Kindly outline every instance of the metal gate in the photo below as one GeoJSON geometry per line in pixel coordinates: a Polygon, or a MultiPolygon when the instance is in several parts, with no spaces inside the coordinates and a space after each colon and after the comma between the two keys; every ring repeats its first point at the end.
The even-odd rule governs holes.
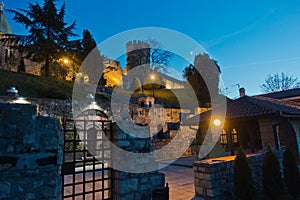
{"type": "Polygon", "coordinates": [[[77,199],[84,200],[113,199],[113,174],[112,169],[108,167],[108,163],[111,162],[111,152],[110,154],[112,135],[112,126],[111,121],[105,120],[71,120],[63,119],[64,137],[64,148],[62,172],[62,198],[72,200],[77,199]]]}

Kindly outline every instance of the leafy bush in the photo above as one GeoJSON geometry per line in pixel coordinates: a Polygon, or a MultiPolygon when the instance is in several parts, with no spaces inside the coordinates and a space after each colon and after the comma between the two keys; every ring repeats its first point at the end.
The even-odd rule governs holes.
{"type": "Polygon", "coordinates": [[[284,195],[285,193],[285,189],[282,177],[281,175],[279,163],[276,157],[270,148],[269,148],[268,152],[265,154],[263,162],[263,190],[265,195],[271,199],[275,199],[276,198],[284,195]]]}
{"type": "Polygon", "coordinates": [[[300,183],[299,173],[295,158],[292,152],[287,148],[283,156],[283,165],[284,181],[287,188],[288,193],[294,197],[299,197],[300,191],[299,193],[300,183]]]}
{"type": "Polygon", "coordinates": [[[252,200],[257,199],[257,196],[255,188],[253,183],[252,172],[252,171],[247,160],[246,155],[244,151],[241,147],[239,147],[237,153],[233,166],[234,174],[234,187],[235,195],[238,200],[252,200]]]}

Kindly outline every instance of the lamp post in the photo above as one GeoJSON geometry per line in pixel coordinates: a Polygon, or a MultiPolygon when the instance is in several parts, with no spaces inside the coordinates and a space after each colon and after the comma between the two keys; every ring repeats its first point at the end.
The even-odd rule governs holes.
{"type": "Polygon", "coordinates": [[[153,82],[155,79],[155,75],[153,74],[152,73],[150,77],[152,81],[152,97],[154,97],[154,93],[153,82]]]}

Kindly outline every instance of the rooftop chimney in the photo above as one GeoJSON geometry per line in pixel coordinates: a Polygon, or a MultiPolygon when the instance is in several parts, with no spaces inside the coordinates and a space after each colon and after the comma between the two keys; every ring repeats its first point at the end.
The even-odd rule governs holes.
{"type": "Polygon", "coordinates": [[[241,87],[243,88],[239,88],[239,92],[240,96],[241,97],[245,96],[245,88],[241,87]]]}

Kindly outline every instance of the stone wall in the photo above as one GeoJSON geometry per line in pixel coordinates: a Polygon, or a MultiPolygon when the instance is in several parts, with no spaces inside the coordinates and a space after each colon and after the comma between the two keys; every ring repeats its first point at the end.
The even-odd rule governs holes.
{"type": "MultiPolygon", "coordinates": [[[[170,139],[156,139],[151,141],[151,144],[154,150],[158,150],[169,144],[169,142],[172,140],[170,139]]],[[[161,152],[165,155],[161,155],[161,157],[166,158],[172,159],[173,158],[177,158],[178,153],[182,151],[180,148],[173,148],[172,150],[168,151],[161,152]]],[[[183,157],[187,156],[191,156],[193,155],[192,152],[191,147],[189,147],[182,155],[183,157]]],[[[177,145],[173,145],[176,146],[181,146],[182,144],[182,140],[180,140],[177,145]]]]}
{"type": "MultiPolygon", "coordinates": [[[[115,170],[114,174],[115,180],[115,200],[129,200],[136,199],[151,200],[152,196],[152,192],[154,189],[163,188],[165,181],[165,175],[156,171],[145,173],[130,173],[122,171],[115,170]]],[[[146,138],[141,138],[135,137],[130,134],[127,134],[122,130],[115,124],[113,126],[113,135],[115,144],[120,148],[128,152],[141,153],[148,153],[152,151],[150,139],[146,138]]],[[[156,164],[153,157],[145,155],[142,159],[138,159],[132,158],[131,160],[125,159],[117,153],[113,153],[114,161],[118,162],[130,169],[139,171],[138,167],[151,165],[156,164]]],[[[147,135],[147,129],[139,128],[135,127],[128,123],[127,130],[132,130],[131,134],[142,135],[147,135]]],[[[125,121],[122,127],[126,126],[125,121]]]]}
{"type": "MultiPolygon", "coordinates": [[[[53,117],[58,116],[62,117],[63,116],[70,118],[72,118],[72,100],[70,99],[56,99],[36,98],[31,98],[30,97],[26,98],[26,100],[33,104],[37,104],[38,106],[38,115],[44,116],[48,116],[53,117]]],[[[15,100],[11,97],[5,96],[0,96],[0,102],[7,102],[15,100]]]]}
{"type": "MultiPolygon", "coordinates": [[[[194,180],[196,197],[200,197],[206,200],[215,200],[234,199],[234,184],[233,164],[235,156],[227,156],[229,157],[224,157],[200,161],[196,161],[193,166],[194,174],[194,180]]],[[[252,170],[252,176],[256,178],[254,178],[254,183],[259,195],[262,195],[262,167],[264,154],[263,153],[259,154],[253,154],[247,155],[248,160],[252,170]]],[[[279,159],[281,164],[282,157],[282,153],[283,152],[279,151],[275,153],[279,159]]]]}
{"type": "Polygon", "coordinates": [[[63,133],[58,119],[40,116],[37,116],[37,109],[36,105],[30,104],[12,104],[0,102],[0,189],[0,199],[11,200],[23,199],[27,200],[40,199],[61,199],[61,195],[62,183],[60,173],[62,163],[63,133]]]}

